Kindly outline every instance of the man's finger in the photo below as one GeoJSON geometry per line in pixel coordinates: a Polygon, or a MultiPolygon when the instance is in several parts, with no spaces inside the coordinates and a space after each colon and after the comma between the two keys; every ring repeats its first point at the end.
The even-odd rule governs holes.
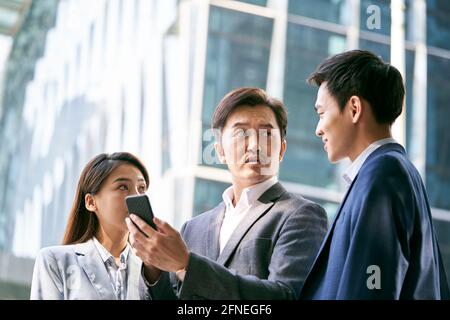
{"type": "Polygon", "coordinates": [[[147,237],[151,238],[156,231],[147,224],[146,222],[136,215],[132,214],[130,214],[130,217],[131,219],[143,233],[147,235],[147,237]]]}
{"type": "Polygon", "coordinates": [[[168,223],[155,217],[154,220],[153,220],[158,229],[158,230],[167,235],[168,235],[176,233],[176,230],[171,227],[168,223]]]}
{"type": "Polygon", "coordinates": [[[132,241],[132,245],[135,241],[136,242],[144,243],[147,238],[147,236],[143,234],[135,224],[128,218],[126,218],[126,222],[128,229],[130,232],[130,237],[132,241]]]}

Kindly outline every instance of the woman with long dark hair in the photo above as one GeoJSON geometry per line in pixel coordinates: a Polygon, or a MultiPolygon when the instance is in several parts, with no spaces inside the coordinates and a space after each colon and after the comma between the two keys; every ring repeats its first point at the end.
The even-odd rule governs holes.
{"type": "Polygon", "coordinates": [[[130,153],[121,152],[110,154],[101,154],[92,159],[82,171],[64,236],[63,245],[45,248],[40,251],[36,259],[31,290],[31,299],[148,299],[147,287],[141,273],[142,261],[135,256],[128,243],[128,230],[124,219],[129,215],[125,201],[125,196],[145,193],[149,185],[149,178],[147,170],[140,160],[130,153]]]}

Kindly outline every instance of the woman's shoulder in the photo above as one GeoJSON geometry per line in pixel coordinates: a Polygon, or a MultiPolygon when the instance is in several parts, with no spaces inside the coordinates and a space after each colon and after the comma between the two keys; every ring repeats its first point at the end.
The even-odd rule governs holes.
{"type": "Polygon", "coordinates": [[[41,249],[40,250],[38,254],[38,258],[51,259],[52,259],[58,260],[64,257],[73,256],[74,256],[80,251],[88,244],[86,243],[80,243],[80,244],[58,245],[45,247],[41,249]]]}

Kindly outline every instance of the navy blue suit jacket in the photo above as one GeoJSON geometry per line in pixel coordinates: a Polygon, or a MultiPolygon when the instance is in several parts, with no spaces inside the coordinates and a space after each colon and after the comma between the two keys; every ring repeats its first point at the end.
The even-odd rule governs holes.
{"type": "Polygon", "coordinates": [[[348,190],[335,219],[323,243],[304,285],[301,295],[302,299],[449,299],[449,291],[441,256],[432,223],[430,209],[424,185],[417,170],[407,158],[404,148],[398,144],[390,143],[380,147],[367,158],[348,190]]]}

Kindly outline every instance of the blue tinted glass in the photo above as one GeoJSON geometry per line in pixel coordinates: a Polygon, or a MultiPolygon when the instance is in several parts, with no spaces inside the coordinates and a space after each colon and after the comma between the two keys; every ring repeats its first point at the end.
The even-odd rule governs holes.
{"type": "Polygon", "coordinates": [[[429,55],[428,60],[427,101],[427,134],[426,169],[426,184],[429,196],[431,206],[450,210],[450,132],[448,128],[450,116],[450,109],[448,105],[450,100],[450,80],[449,76],[450,72],[450,60],[429,55]]]}
{"type": "Polygon", "coordinates": [[[218,205],[222,200],[222,194],[226,188],[227,188],[231,185],[221,182],[202,179],[197,178],[195,182],[194,208],[193,216],[197,215],[212,209],[218,205]]]}
{"type": "Polygon", "coordinates": [[[450,50],[450,1],[446,0],[426,0],[427,12],[427,44],[431,46],[438,47],[450,50]]]}
{"type": "Polygon", "coordinates": [[[280,179],[284,180],[334,189],[338,189],[336,170],[337,166],[330,164],[324,151],[322,142],[315,134],[318,117],[314,109],[316,98],[317,88],[306,83],[306,78],[324,59],[331,55],[345,50],[345,38],[339,35],[289,23],[287,34],[287,45],[284,88],[284,101],[288,109],[287,152],[280,168],[280,179]]]}
{"type": "Polygon", "coordinates": [[[342,24],[346,24],[348,11],[347,6],[347,1],[345,0],[290,0],[288,8],[289,13],[292,14],[304,16],[310,18],[314,18],[320,20],[324,20],[330,22],[342,24]]]}
{"type": "MultiPolygon", "coordinates": [[[[208,37],[208,42],[205,73],[204,96],[202,119],[204,131],[210,128],[212,115],[218,102],[230,91],[238,87],[249,86],[259,87],[265,89],[266,86],[272,33],[273,23],[272,19],[212,6],[210,13],[208,37]]],[[[203,151],[207,146],[211,142],[203,142],[203,151]]]]}

